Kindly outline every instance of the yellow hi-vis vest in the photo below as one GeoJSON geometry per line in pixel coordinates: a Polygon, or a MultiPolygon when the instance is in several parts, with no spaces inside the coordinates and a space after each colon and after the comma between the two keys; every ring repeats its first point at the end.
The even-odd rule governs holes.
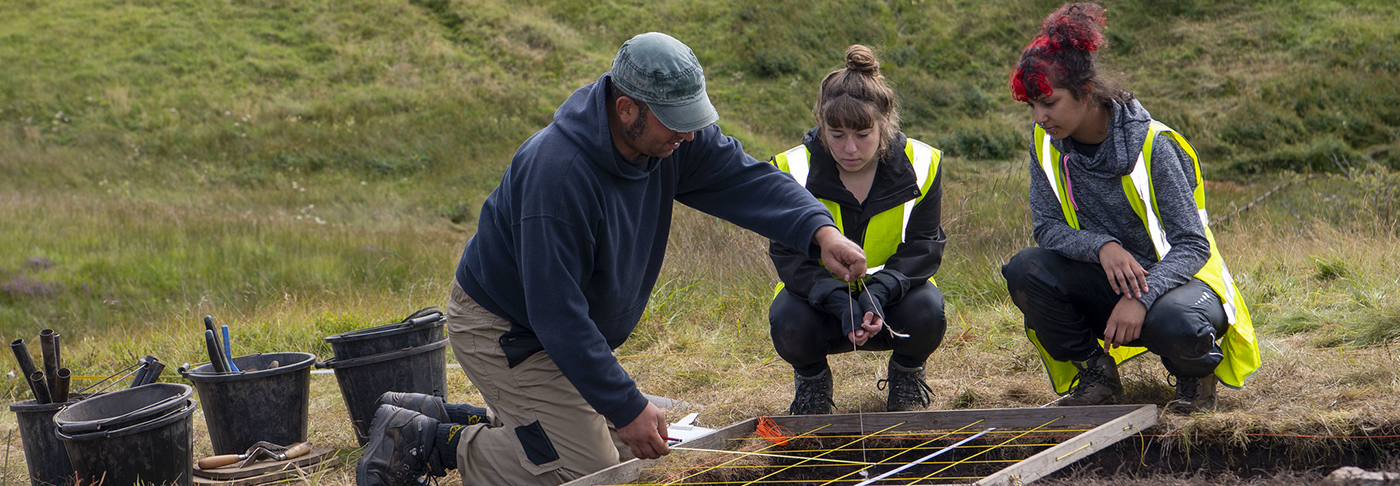
{"type": "MultiPolygon", "coordinates": [[[[1222,383],[1237,389],[1261,366],[1260,353],[1248,310],[1218,248],[1209,225],[1204,202],[1204,184],[1197,155],[1192,146],[1181,135],[1160,122],[1153,121],[1132,173],[1122,177],[1122,184],[1128,200],[1150,234],[1159,260],[1170,250],[1161,222],[1150,175],[1153,143],[1159,133],[1167,133],[1193,160],[1196,183],[1193,196],[1210,250],[1210,257],[1194,277],[1208,284],[1221,300],[1230,326],[1220,344],[1224,358],[1214,371],[1222,383]]],[[[1073,204],[1066,196],[1066,182],[1058,161],[1061,155],[1043,129],[1037,124],[1034,134],[1040,165],[1061,205],[1067,224],[1078,230],[1079,225],[1073,204]]],[[[1079,372],[1072,363],[1052,359],[1040,343],[1033,330],[1026,328],[1027,334],[1041,356],[1056,392],[1062,394],[1068,392],[1079,372]]],[[[1117,347],[1109,352],[1119,364],[1146,351],[1143,347],[1117,347]]]]}
{"type": "MultiPolygon", "coordinates": [[[[920,193],[915,199],[908,201],[901,206],[889,209],[872,217],[867,226],[862,247],[867,259],[867,275],[878,272],[896,251],[899,244],[905,241],[907,226],[912,209],[928,194],[941,162],[941,151],[915,139],[906,138],[904,153],[912,165],[920,193]]],[[[805,187],[810,169],[810,154],[805,145],[799,145],[774,157],[773,162],[779,169],[791,175],[797,182],[805,187]]],[[[836,202],[818,198],[832,215],[837,229],[845,234],[840,207],[836,202]]],[[[775,290],[775,298],[784,286],[780,282],[775,290]]]]}

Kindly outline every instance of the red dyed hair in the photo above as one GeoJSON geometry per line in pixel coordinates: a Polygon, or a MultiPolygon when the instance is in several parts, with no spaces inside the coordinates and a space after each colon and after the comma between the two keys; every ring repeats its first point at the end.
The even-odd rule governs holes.
{"type": "Polygon", "coordinates": [[[1025,102],[1051,95],[1053,91],[1052,85],[1066,87],[1076,99],[1081,99],[1088,89],[1092,90],[1091,94],[1097,98],[1129,100],[1131,95],[1100,80],[1097,74],[1092,53],[1106,45],[1102,30],[1106,20],[1104,8],[1094,3],[1073,3],[1062,6],[1045,19],[1037,36],[1023,49],[1020,60],[1010,76],[1009,85],[1014,99],[1025,102]]]}

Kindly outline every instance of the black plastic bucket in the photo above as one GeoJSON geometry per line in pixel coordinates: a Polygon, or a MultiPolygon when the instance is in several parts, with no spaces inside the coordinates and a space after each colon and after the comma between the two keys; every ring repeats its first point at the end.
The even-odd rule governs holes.
{"type": "MultiPolygon", "coordinates": [[[[62,440],[75,472],[78,484],[101,484],[122,485],[149,484],[190,486],[192,482],[193,461],[192,456],[192,416],[196,406],[194,400],[186,400],[184,406],[144,422],[120,428],[70,435],[59,430],[54,434],[62,440]]],[[[117,396],[133,389],[111,392],[102,396],[117,396]]],[[[69,409],[83,407],[88,400],[71,405],[69,409]]]]}
{"type": "Polygon", "coordinates": [[[213,448],[214,454],[242,454],[257,442],[265,441],[284,446],[306,440],[308,429],[308,411],[310,388],[310,370],[315,360],[313,353],[257,353],[234,358],[233,363],[242,371],[235,373],[214,373],[211,365],[205,363],[181,374],[193,383],[198,392],[213,448]],[[269,368],[274,360],[279,363],[277,367],[269,368]]]}
{"type": "Polygon", "coordinates": [[[402,322],[372,327],[330,336],[323,338],[331,345],[335,360],[348,360],[426,345],[445,339],[443,328],[445,317],[439,312],[434,311],[425,315],[410,318],[402,322]]]}
{"type": "Polygon", "coordinates": [[[81,395],[71,394],[69,403],[55,403],[39,404],[33,399],[12,403],[8,408],[16,415],[26,460],[30,482],[32,486],[58,485],[73,481],[74,471],[63,443],[55,434],[56,427],[53,417],[60,409],[81,399],[81,395]]]}
{"type": "Polygon", "coordinates": [[[114,393],[99,395],[82,401],[82,407],[71,406],[55,414],[53,419],[58,430],[70,436],[103,430],[114,430],[141,423],[183,407],[193,393],[193,389],[188,385],[172,383],[154,383],[124,390],[120,394],[114,393]]]}
{"type": "Polygon", "coordinates": [[[445,351],[448,341],[444,339],[426,345],[347,360],[333,359],[321,365],[333,369],[359,442],[362,446],[368,442],[368,432],[376,410],[378,398],[386,391],[410,392],[444,396],[446,385],[446,360],[445,351]]]}

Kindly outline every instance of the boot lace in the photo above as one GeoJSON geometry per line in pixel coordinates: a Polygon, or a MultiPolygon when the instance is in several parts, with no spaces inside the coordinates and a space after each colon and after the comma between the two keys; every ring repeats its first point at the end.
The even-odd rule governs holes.
{"type": "Polygon", "coordinates": [[[1199,379],[1191,377],[1177,377],[1176,390],[1176,400],[1190,401],[1195,400],[1198,394],[1197,389],[1200,383],[1199,379]]]}
{"type": "Polygon", "coordinates": [[[918,404],[923,407],[929,406],[931,389],[928,384],[915,373],[896,371],[891,371],[889,379],[881,379],[877,381],[877,390],[884,390],[888,386],[896,404],[918,404]]]}
{"type": "Polygon", "coordinates": [[[809,413],[816,410],[829,410],[834,404],[832,390],[825,386],[825,380],[815,379],[811,380],[799,380],[795,394],[795,398],[788,413],[797,415],[809,413]]]}
{"type": "Polygon", "coordinates": [[[1076,363],[1078,369],[1078,373],[1072,393],[1076,397],[1081,397],[1086,394],[1091,387],[1095,384],[1106,384],[1111,380],[1098,367],[1088,366],[1080,366],[1076,363]]]}

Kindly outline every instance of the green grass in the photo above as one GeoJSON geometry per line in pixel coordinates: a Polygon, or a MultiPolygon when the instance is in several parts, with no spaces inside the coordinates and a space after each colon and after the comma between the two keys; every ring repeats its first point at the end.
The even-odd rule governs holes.
{"type": "MultiPolygon", "coordinates": [[[[123,330],[192,325],[205,312],[252,323],[277,318],[310,325],[323,312],[352,312],[370,321],[389,319],[442,299],[434,293],[450,280],[460,246],[471,233],[477,209],[520,141],[547,122],[559,100],[606,69],[617,44],[639,30],[665,30],[688,42],[703,61],[724,128],[760,158],[792,145],[808,126],[816,81],[838,64],[845,45],[863,41],[878,49],[885,73],[901,94],[906,132],[946,149],[948,260],[939,276],[952,308],[972,312],[1006,305],[998,265],[1029,241],[1024,203],[1026,110],[1006,95],[1004,75],[1053,2],[851,2],[816,6],[792,1],[748,5],[721,1],[626,4],[420,0],[408,2],[162,2],[76,1],[8,3],[0,32],[0,123],[0,240],[0,325],[9,336],[52,326],[109,336],[123,330]]],[[[1400,8],[1386,2],[1315,3],[1175,2],[1167,9],[1136,2],[1110,2],[1110,49],[1103,65],[1201,150],[1210,179],[1238,181],[1211,192],[1212,214],[1222,215],[1296,172],[1329,171],[1341,176],[1284,190],[1220,229],[1229,236],[1243,226],[1283,235],[1326,228],[1320,248],[1358,233],[1381,242],[1394,235],[1400,129],[1396,85],[1400,8]]],[[[668,267],[648,315],[648,323],[740,321],[759,328],[773,277],[760,242],[733,230],[716,232],[701,217],[679,221],[668,267]]],[[[1377,313],[1356,331],[1337,331],[1319,342],[1377,343],[1389,336],[1386,270],[1374,281],[1310,278],[1311,253],[1266,270],[1235,264],[1263,305],[1261,323],[1319,312],[1335,321],[1367,308],[1377,313]],[[1301,280],[1312,294],[1350,304],[1293,298],[1301,280]]],[[[1362,253],[1316,260],[1358,276],[1376,276],[1377,255],[1362,253]]]]}
{"type": "MultiPolygon", "coordinates": [[[[639,5],[541,2],[369,1],[327,3],[300,1],[215,3],[77,0],[57,2],[9,2],[0,29],[0,133],[0,189],[5,197],[0,274],[6,278],[0,320],[10,333],[58,324],[95,331],[179,320],[206,311],[250,318],[285,300],[393,317],[421,302],[399,302],[406,291],[446,282],[480,205],[519,142],[546,123],[559,100],[606,69],[616,45],[639,30],[663,29],[690,43],[703,61],[724,127],[760,158],[791,145],[809,125],[814,86],[852,41],[873,44],[901,95],[906,131],[947,151],[949,260],[939,279],[961,308],[1005,304],[997,265],[1028,241],[1024,211],[1026,111],[1006,95],[1004,74],[1053,2],[853,2],[814,6],[804,3],[661,2],[639,5]],[[31,257],[53,262],[44,268],[28,268],[31,257]]],[[[1394,234],[1400,106],[1395,97],[1400,9],[1388,2],[1311,3],[1175,2],[1166,10],[1139,2],[1109,2],[1111,47],[1104,64],[1164,120],[1186,133],[1203,153],[1208,177],[1246,184],[1242,192],[1212,199],[1217,215],[1242,204],[1251,190],[1300,172],[1331,171],[1344,178],[1283,191],[1257,210],[1270,230],[1308,224],[1394,234]]],[[[672,253],[681,255],[652,307],[658,316],[689,315],[711,300],[725,303],[702,319],[725,313],[759,315],[771,275],[699,270],[744,253],[741,269],[767,268],[759,243],[751,253],[726,251],[730,241],[694,242],[682,223],[672,253]]],[[[1290,270],[1278,278],[1290,284],[1305,272],[1290,270]]]]}
{"type": "MultiPolygon", "coordinates": [[[[1000,264],[1031,241],[1026,207],[1028,112],[1007,95],[1006,74],[1054,2],[975,2],[958,0],[746,3],[720,0],[633,2],[442,0],[314,2],[308,1],[0,0],[0,196],[0,329],[5,339],[32,338],[45,327],[64,333],[71,365],[79,374],[110,373],[150,353],[169,363],[200,362],[199,319],[207,313],[232,326],[243,351],[307,351],[330,357],[323,336],[389,321],[445,300],[461,247],[474,230],[477,211],[521,141],[549,122],[556,104],[607,69],[619,43],[639,32],[665,30],[691,45],[702,61],[723,128],[759,159],[792,146],[809,126],[816,85],[853,42],[872,44],[901,97],[905,132],[946,150],[944,217],[950,245],[937,281],[947,296],[951,328],[939,359],[939,408],[1039,405],[1047,392],[999,273],[1000,264]]],[[[1338,355],[1393,345],[1400,334],[1400,227],[1400,6],[1388,1],[1260,2],[1191,0],[1179,2],[1108,1],[1110,46],[1101,69],[1129,87],[1156,116],[1186,135],[1203,156],[1210,213],[1219,219],[1281,184],[1315,172],[1332,174],[1287,187],[1214,227],[1252,311],[1274,368],[1257,396],[1280,395],[1272,383],[1338,355]]],[[[693,211],[680,210],[660,283],[634,338],[619,351],[630,373],[649,389],[702,402],[718,421],[783,409],[789,373],[768,344],[766,312],[775,277],[762,239],[693,211]]],[[[1345,380],[1390,391],[1395,376],[1348,361],[1345,380]]],[[[859,377],[884,369],[880,357],[842,358],[859,377]]],[[[842,387],[841,408],[873,410],[882,405],[842,387]]],[[[11,381],[8,396],[23,399],[23,388],[11,381]]]]}

